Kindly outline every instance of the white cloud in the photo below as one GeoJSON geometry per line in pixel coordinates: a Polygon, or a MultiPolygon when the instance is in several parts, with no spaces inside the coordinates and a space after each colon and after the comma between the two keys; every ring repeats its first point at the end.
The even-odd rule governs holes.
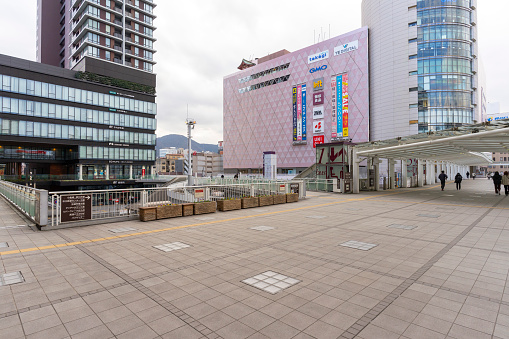
{"type": "MultiPolygon", "coordinates": [[[[159,63],[154,67],[158,77],[158,136],[173,133],[186,135],[186,107],[188,103],[190,116],[197,120],[197,125],[193,133],[196,141],[214,143],[222,139],[222,82],[224,76],[236,72],[242,58],[259,57],[284,49],[294,51],[312,44],[321,32],[327,37],[330,23],[332,37],[361,27],[361,0],[344,1],[328,0],[312,3],[301,0],[290,1],[286,0],[246,2],[237,0],[198,0],[180,1],[156,0],[156,49],[155,60],[159,63]]],[[[489,4],[480,4],[477,28],[488,81],[488,100],[501,102],[502,110],[509,111],[509,97],[504,93],[508,90],[509,68],[504,65],[509,49],[502,24],[505,20],[505,13],[509,12],[509,4],[501,0],[491,0],[489,4]]],[[[0,33],[1,53],[35,61],[36,21],[36,0],[19,0],[15,1],[3,1],[0,16],[3,29],[0,33]]]]}

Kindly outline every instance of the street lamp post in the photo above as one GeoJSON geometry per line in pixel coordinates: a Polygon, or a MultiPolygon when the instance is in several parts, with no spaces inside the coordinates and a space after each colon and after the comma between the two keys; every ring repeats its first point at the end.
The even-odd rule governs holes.
{"type": "Polygon", "coordinates": [[[189,118],[186,119],[186,124],[188,128],[188,186],[192,186],[193,184],[192,172],[191,159],[191,153],[192,155],[191,146],[191,142],[192,138],[191,134],[191,130],[194,129],[194,125],[196,124],[196,120],[189,118]]]}

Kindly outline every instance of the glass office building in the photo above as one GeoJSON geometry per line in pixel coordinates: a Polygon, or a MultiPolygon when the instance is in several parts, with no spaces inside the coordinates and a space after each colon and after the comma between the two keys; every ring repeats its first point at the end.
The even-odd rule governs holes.
{"type": "MultiPolygon", "coordinates": [[[[80,73],[60,68],[0,55],[0,174],[23,178],[35,178],[46,177],[53,180],[84,180],[93,179],[114,180],[123,179],[127,185],[138,176],[149,174],[155,161],[156,121],[156,112],[155,95],[150,93],[105,85],[94,81],[79,79],[80,73]]],[[[96,80],[103,78],[97,75],[96,80]]],[[[123,84],[130,85],[127,80],[123,84]]]]}
{"type": "Polygon", "coordinates": [[[473,65],[475,56],[474,52],[475,30],[473,23],[475,22],[474,15],[470,0],[456,0],[452,1],[434,0],[418,0],[417,5],[417,30],[418,94],[419,132],[447,129],[464,124],[470,124],[475,120],[473,95],[475,83],[474,78],[475,71],[473,65]]]}

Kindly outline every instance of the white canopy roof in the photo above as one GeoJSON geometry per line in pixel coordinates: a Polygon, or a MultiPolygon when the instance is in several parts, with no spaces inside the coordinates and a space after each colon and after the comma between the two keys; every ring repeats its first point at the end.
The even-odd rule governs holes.
{"type": "Polygon", "coordinates": [[[407,137],[360,144],[355,146],[359,157],[376,157],[390,159],[416,159],[440,161],[447,161],[459,165],[487,165],[492,163],[492,152],[509,152],[509,119],[494,122],[464,126],[448,130],[426,133],[407,137]]]}

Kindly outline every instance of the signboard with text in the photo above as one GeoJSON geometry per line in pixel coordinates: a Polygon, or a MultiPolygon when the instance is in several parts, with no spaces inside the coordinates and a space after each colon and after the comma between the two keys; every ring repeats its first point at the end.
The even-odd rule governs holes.
{"type": "Polygon", "coordinates": [[[307,141],[307,95],[306,84],[301,85],[295,86],[292,89],[292,103],[293,125],[293,141],[296,142],[307,141]]]}
{"type": "Polygon", "coordinates": [[[60,218],[61,222],[70,222],[77,221],[88,220],[92,219],[92,199],[91,195],[61,195],[61,211],[60,218]]]}

